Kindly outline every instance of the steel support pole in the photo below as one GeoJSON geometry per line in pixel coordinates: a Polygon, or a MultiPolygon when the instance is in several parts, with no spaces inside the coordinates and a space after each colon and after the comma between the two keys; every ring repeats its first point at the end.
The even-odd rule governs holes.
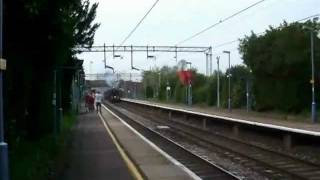
{"type": "Polygon", "coordinates": [[[230,69],[231,71],[230,62],[230,53],[229,51],[228,56],[229,71],[228,81],[228,85],[229,83],[228,88],[228,109],[230,113],[231,111],[231,73],[230,69]]]}
{"type": "Polygon", "coordinates": [[[57,72],[58,71],[54,70],[53,75],[53,98],[52,102],[53,108],[53,123],[54,127],[53,127],[54,132],[54,136],[57,137],[58,131],[58,129],[57,124],[58,126],[57,119],[57,90],[56,92],[57,85],[56,80],[57,82],[57,72]]]}
{"type": "Polygon", "coordinates": [[[131,44],[131,70],[133,67],[133,48],[131,44]]]}
{"type": "Polygon", "coordinates": [[[134,84],[134,99],[137,99],[137,89],[135,81],[134,84]]]}
{"type": "Polygon", "coordinates": [[[157,91],[158,95],[157,93],[158,96],[159,101],[160,99],[160,95],[161,81],[161,72],[159,72],[158,81],[158,87],[157,91]]]}
{"type": "MultiPolygon", "coordinates": [[[[9,167],[8,148],[8,144],[5,142],[4,137],[4,116],[3,97],[3,70],[0,70],[0,159],[0,179],[5,180],[9,180],[9,167]]],[[[0,0],[0,57],[2,60],[3,56],[3,0],[0,0]]]]}
{"type": "Polygon", "coordinates": [[[166,100],[168,103],[168,90],[166,88],[166,100]]]}
{"type": "Polygon", "coordinates": [[[168,93],[170,93],[170,89],[171,89],[169,85],[169,81],[167,79],[166,86],[166,100],[168,103],[170,94],[168,93]]]}
{"type": "Polygon", "coordinates": [[[78,79],[77,83],[78,81],[77,86],[77,91],[78,95],[77,100],[77,113],[79,113],[81,109],[81,105],[80,104],[81,100],[81,96],[80,83],[81,82],[80,77],[80,72],[81,71],[77,70],[77,81],[78,79]]]}
{"type": "Polygon", "coordinates": [[[205,56],[206,54],[206,76],[208,76],[208,63],[209,65],[208,60],[208,54],[206,52],[205,56]]]}
{"type": "Polygon", "coordinates": [[[177,52],[177,45],[175,48],[175,54],[176,64],[178,59],[177,52]]]}
{"type": "Polygon", "coordinates": [[[316,110],[315,93],[315,87],[314,83],[315,85],[314,78],[314,36],[313,38],[314,34],[313,30],[311,30],[311,31],[311,36],[310,34],[311,40],[311,57],[312,73],[312,82],[311,80],[312,86],[312,100],[311,115],[312,121],[314,124],[317,120],[316,114],[316,110]]]}
{"type": "Polygon", "coordinates": [[[220,108],[220,75],[219,62],[220,56],[218,56],[217,59],[217,70],[218,68],[217,73],[217,108],[220,108]]]}
{"type": "Polygon", "coordinates": [[[58,111],[57,128],[57,133],[60,133],[62,120],[63,119],[63,115],[62,100],[62,77],[61,79],[62,74],[62,70],[60,69],[58,73],[58,78],[56,79],[59,79],[57,84],[58,84],[57,100],[58,104],[57,102],[58,107],[58,111]]]}
{"type": "Polygon", "coordinates": [[[213,68],[212,64],[213,66],[212,61],[212,48],[210,45],[209,52],[210,66],[210,75],[214,74],[213,73],[213,70],[212,72],[213,68]]]}
{"type": "Polygon", "coordinates": [[[191,106],[192,106],[192,86],[190,81],[188,88],[188,105],[191,106]]]}
{"type": "Polygon", "coordinates": [[[104,50],[103,48],[104,56],[104,61],[105,69],[107,67],[106,60],[106,47],[105,42],[103,46],[104,50]]]}
{"type": "Polygon", "coordinates": [[[246,102],[247,108],[246,109],[248,113],[249,111],[249,107],[250,109],[249,105],[250,107],[249,102],[249,79],[247,76],[246,83],[246,102]]]}
{"type": "Polygon", "coordinates": [[[113,59],[115,56],[114,44],[112,47],[113,59]]]}
{"type": "Polygon", "coordinates": [[[188,86],[186,86],[185,89],[185,101],[188,106],[188,86]]]}
{"type": "Polygon", "coordinates": [[[212,58],[212,54],[210,52],[209,56],[210,66],[210,76],[213,74],[212,69],[213,69],[212,58]]]}

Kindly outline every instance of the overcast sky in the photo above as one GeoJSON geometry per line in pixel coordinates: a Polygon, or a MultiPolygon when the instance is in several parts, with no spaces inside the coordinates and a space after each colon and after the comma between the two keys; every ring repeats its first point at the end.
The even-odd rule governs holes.
{"type": "MultiPolygon", "coordinates": [[[[259,0],[160,0],[151,12],[131,37],[126,42],[124,45],[174,45],[207,27],[236,12],[249,6],[259,0]]],[[[267,0],[257,6],[217,26],[195,38],[180,45],[183,46],[213,46],[213,70],[217,67],[215,59],[217,55],[221,56],[221,66],[224,71],[227,65],[227,56],[220,53],[224,50],[231,50],[231,61],[232,65],[241,64],[242,60],[237,50],[238,42],[217,48],[215,46],[227,42],[238,39],[250,34],[251,30],[257,33],[262,32],[270,25],[277,27],[284,20],[291,22],[316,14],[320,13],[320,0],[267,0]]],[[[98,2],[99,6],[97,12],[96,22],[102,23],[100,27],[96,32],[94,45],[114,45],[119,45],[149,9],[156,0],[91,0],[91,2],[98,2]]],[[[153,53],[157,57],[156,61],[146,59],[146,53],[134,53],[134,66],[143,69],[149,69],[155,66],[160,67],[164,65],[175,66],[174,53],[153,53]]],[[[86,73],[104,73],[103,53],[83,53],[78,57],[85,60],[84,65],[86,73]]],[[[120,54],[125,57],[122,59],[113,59],[111,53],[107,55],[107,65],[114,67],[117,72],[135,72],[130,70],[130,54],[120,54]]],[[[192,66],[196,67],[200,72],[205,73],[205,58],[204,54],[178,54],[178,59],[185,59],[192,62],[192,66]]]]}

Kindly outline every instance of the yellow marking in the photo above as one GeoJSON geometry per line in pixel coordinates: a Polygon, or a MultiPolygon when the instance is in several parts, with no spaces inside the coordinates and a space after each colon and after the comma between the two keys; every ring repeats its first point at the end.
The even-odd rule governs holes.
{"type": "Polygon", "coordinates": [[[107,124],[103,119],[102,115],[99,112],[99,116],[103,124],[106,129],[112,140],[116,146],[122,158],[125,162],[130,172],[136,180],[143,180],[143,178],[141,174],[140,173],[137,168],[125,152],[120,145],[120,144],[110,129],[110,128],[107,124]]]}

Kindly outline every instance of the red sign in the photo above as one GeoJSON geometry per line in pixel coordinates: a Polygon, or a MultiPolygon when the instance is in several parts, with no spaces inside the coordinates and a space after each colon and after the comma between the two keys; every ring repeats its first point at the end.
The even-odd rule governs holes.
{"type": "Polygon", "coordinates": [[[188,85],[192,83],[192,72],[190,71],[178,71],[177,73],[182,84],[184,85],[188,85]]]}

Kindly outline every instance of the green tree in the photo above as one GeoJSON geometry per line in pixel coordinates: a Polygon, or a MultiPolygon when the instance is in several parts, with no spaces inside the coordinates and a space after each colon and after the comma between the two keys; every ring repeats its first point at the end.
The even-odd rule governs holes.
{"type": "MultiPolygon", "coordinates": [[[[59,69],[63,66],[73,66],[77,60],[75,56],[77,52],[72,49],[77,46],[83,46],[90,47],[93,42],[93,37],[99,24],[93,23],[95,16],[97,4],[90,5],[89,1],[73,0],[66,1],[60,0],[51,1],[47,0],[4,0],[4,56],[8,61],[8,68],[5,75],[5,101],[7,125],[7,131],[10,127],[10,137],[27,137],[33,139],[38,139],[44,134],[51,132],[53,123],[52,114],[53,70],[59,69]]],[[[71,82],[74,72],[73,70],[65,71],[60,70],[58,74],[62,83],[63,95],[65,100],[63,103],[66,109],[68,106],[71,82]]]]}
{"type": "MultiPolygon", "coordinates": [[[[245,64],[252,70],[253,80],[253,90],[256,102],[256,108],[259,110],[266,110],[275,109],[292,112],[299,112],[310,105],[310,69],[310,37],[309,32],[302,29],[303,24],[316,28],[320,23],[309,21],[305,23],[295,23],[289,24],[285,22],[278,28],[269,28],[264,35],[259,36],[253,33],[241,40],[239,49],[245,64]]],[[[316,69],[320,68],[319,60],[320,50],[319,48],[315,48],[316,69]]],[[[317,72],[316,86],[319,87],[319,77],[317,72]]],[[[315,39],[315,44],[319,46],[320,40],[315,39]]],[[[316,99],[320,99],[318,95],[316,99]]]]}

